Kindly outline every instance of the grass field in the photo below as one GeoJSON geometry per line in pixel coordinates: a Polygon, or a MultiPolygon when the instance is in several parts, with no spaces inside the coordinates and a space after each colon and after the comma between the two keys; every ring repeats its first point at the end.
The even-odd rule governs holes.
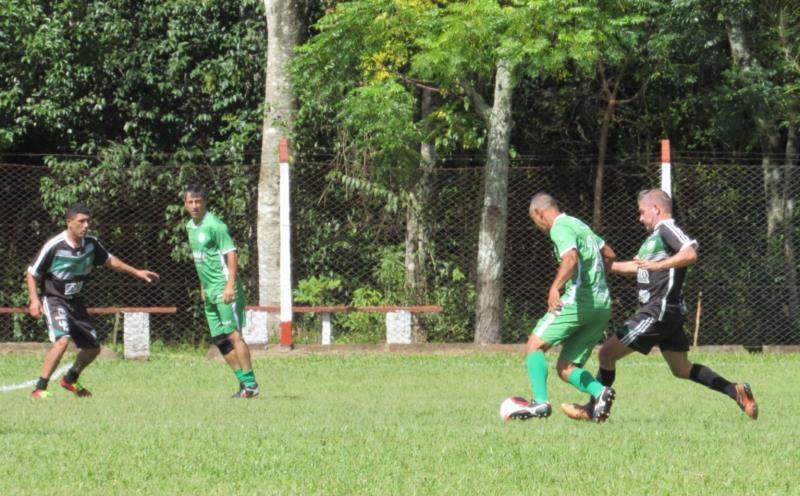
{"type": "MultiPolygon", "coordinates": [[[[530,395],[522,357],[506,354],[470,354],[465,356],[395,355],[311,356],[256,360],[255,367],[262,386],[262,397],[247,401],[228,398],[237,388],[225,365],[195,353],[159,353],[148,362],[98,361],[81,378],[96,396],[81,400],[52,385],[53,397],[45,401],[29,399],[29,389],[0,394],[0,495],[33,494],[517,494],[800,494],[800,393],[800,355],[695,354],[691,357],[731,379],[750,381],[761,409],[759,421],[749,421],[730,399],[689,382],[673,379],[659,356],[628,358],[620,364],[615,385],[619,397],[606,424],[577,423],[555,411],[550,419],[503,423],[497,412],[502,399],[510,394],[530,395]]],[[[0,357],[0,385],[19,383],[37,376],[40,357],[0,357]]],[[[549,383],[553,404],[583,399],[551,372],[549,383]]],[[[594,356],[588,368],[597,369],[594,356]]]]}

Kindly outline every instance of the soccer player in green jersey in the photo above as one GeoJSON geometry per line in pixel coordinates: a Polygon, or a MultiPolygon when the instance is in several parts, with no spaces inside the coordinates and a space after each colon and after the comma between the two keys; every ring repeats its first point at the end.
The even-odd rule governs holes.
{"type": "Polygon", "coordinates": [[[250,351],[240,332],[244,324],[245,298],[244,290],[237,276],[237,255],[236,248],[225,223],[207,209],[207,194],[203,188],[197,185],[189,185],[184,192],[184,205],[191,218],[186,225],[189,243],[200,283],[200,296],[204,303],[204,310],[213,340],[225,360],[232,369],[239,383],[239,391],[233,395],[237,398],[252,398],[259,395],[259,388],[252,369],[250,351]]]}
{"type": "Polygon", "coordinates": [[[100,354],[100,346],[94,325],[80,296],[80,292],[95,266],[103,265],[117,271],[129,274],[150,283],[158,282],[160,276],[152,271],[131,267],[107,251],[97,238],[88,234],[91,222],[90,211],[85,205],[77,203],[69,206],[66,211],[66,229],[46,242],[28,269],[26,276],[30,301],[28,313],[35,319],[45,317],[52,346],[45,357],[39,378],[32,394],[33,398],[45,398],[51,395],[47,388],[51,375],[60,362],[71,338],[79,350],[73,365],[60,382],[61,387],[80,397],[87,397],[92,395],[78,380],[79,374],[100,354]]]}
{"type": "Polygon", "coordinates": [[[554,198],[547,193],[537,193],[529,205],[529,216],[540,230],[549,234],[559,268],[548,292],[547,305],[548,311],[536,324],[526,345],[527,369],[533,392],[533,401],[510,416],[520,419],[550,416],[552,411],[547,392],[547,380],[548,370],[545,352],[555,345],[563,346],[555,366],[559,377],[582,392],[589,393],[595,400],[592,413],[592,419],[600,423],[608,417],[615,393],[611,387],[605,387],[583,368],[594,346],[601,341],[610,316],[611,300],[605,276],[607,268],[615,258],[614,251],[583,222],[562,212],[554,198]]]}
{"type": "MultiPolygon", "coordinates": [[[[649,189],[641,192],[638,197],[639,220],[650,233],[633,260],[613,262],[612,272],[636,278],[640,305],[637,313],[631,317],[603,345],[599,353],[600,369],[597,377],[605,386],[611,386],[615,379],[616,362],[635,351],[647,355],[654,346],[658,346],[674,377],[687,379],[729,396],[752,419],[757,419],[758,407],[748,383],[731,383],[708,367],[688,361],[689,340],[683,328],[687,311],[682,290],[687,268],[698,260],[697,241],[686,234],[675,222],[672,216],[672,200],[662,189],[649,189]]],[[[562,404],[562,408],[572,419],[588,419],[587,409],[573,404],[571,409],[562,404]]]]}

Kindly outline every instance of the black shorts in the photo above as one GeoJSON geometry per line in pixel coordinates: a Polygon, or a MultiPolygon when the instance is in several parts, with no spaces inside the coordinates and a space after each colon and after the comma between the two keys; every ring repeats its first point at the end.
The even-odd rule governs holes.
{"type": "Polygon", "coordinates": [[[63,336],[67,335],[71,337],[78,348],[99,348],[99,343],[94,325],[82,301],[78,299],[67,299],[50,296],[45,296],[43,300],[44,314],[46,319],[50,341],[54,342],[63,336]]]}
{"type": "Polygon", "coordinates": [[[615,334],[622,344],[636,351],[646,355],[656,345],[663,351],[685,352],[689,350],[689,340],[683,329],[685,318],[678,316],[665,320],[658,320],[654,317],[640,313],[629,318],[624,325],[620,326],[615,334]]]}

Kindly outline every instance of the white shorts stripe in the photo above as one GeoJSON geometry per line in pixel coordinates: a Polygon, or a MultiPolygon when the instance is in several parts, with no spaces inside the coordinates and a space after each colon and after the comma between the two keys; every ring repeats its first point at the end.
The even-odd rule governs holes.
{"type": "Polygon", "coordinates": [[[640,335],[648,329],[655,319],[651,318],[647,318],[641,322],[622,339],[621,343],[627,346],[627,345],[631,343],[640,335]]]}
{"type": "Polygon", "coordinates": [[[541,338],[542,335],[547,328],[555,319],[558,314],[552,312],[548,312],[547,317],[543,320],[541,325],[535,334],[536,336],[541,338]]]}

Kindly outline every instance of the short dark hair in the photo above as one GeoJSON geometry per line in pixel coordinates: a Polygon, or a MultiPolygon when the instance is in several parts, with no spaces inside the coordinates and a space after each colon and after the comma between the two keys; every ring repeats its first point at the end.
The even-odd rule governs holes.
{"type": "Polygon", "coordinates": [[[207,200],[207,193],[204,187],[198,184],[193,183],[186,186],[184,193],[184,200],[188,196],[197,196],[207,200]]]}
{"type": "Polygon", "coordinates": [[[65,214],[66,219],[69,220],[73,218],[79,214],[91,215],[90,209],[86,205],[82,203],[74,203],[69,205],[66,209],[65,214]]]}

